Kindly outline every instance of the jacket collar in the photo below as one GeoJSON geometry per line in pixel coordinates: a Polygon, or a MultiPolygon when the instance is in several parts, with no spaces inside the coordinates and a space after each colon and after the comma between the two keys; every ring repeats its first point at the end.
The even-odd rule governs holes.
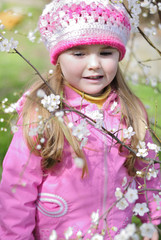
{"type": "MultiPolygon", "coordinates": [[[[85,107],[89,105],[91,103],[85,99],[79,94],[72,89],[68,86],[65,85],[64,88],[64,95],[65,101],[69,106],[79,109],[82,107],[85,107]]],[[[106,101],[104,103],[102,107],[102,109],[107,109],[112,105],[114,101],[118,103],[118,94],[115,92],[117,91],[111,90],[111,92],[108,97],[106,101]]]]}

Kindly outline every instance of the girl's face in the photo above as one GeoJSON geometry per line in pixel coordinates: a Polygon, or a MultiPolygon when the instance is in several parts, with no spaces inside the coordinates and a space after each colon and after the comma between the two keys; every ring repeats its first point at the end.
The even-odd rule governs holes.
{"type": "Polygon", "coordinates": [[[79,46],[71,48],[64,52],[59,56],[59,61],[61,69],[65,79],[69,84],[77,89],[90,95],[96,96],[100,95],[103,91],[103,89],[111,83],[115,76],[117,71],[119,58],[119,53],[117,49],[112,48],[105,45],[82,45],[84,46],[79,46]]]}

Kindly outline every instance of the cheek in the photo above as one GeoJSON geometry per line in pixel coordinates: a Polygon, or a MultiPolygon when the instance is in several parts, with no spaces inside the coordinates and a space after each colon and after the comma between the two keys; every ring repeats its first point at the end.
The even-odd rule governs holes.
{"type": "Polygon", "coordinates": [[[64,64],[59,65],[61,66],[61,69],[64,76],[71,76],[76,77],[78,76],[79,78],[81,74],[82,76],[82,69],[80,65],[81,64],[79,64],[75,62],[68,62],[68,63],[64,65],[64,64]]]}
{"type": "Polygon", "coordinates": [[[108,75],[115,76],[118,68],[118,63],[116,62],[111,62],[107,64],[106,65],[106,74],[108,75]]]}

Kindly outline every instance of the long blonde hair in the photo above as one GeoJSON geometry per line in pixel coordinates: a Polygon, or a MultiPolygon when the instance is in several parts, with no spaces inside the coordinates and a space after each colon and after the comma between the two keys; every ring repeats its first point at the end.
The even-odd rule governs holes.
{"type": "MultiPolygon", "coordinates": [[[[24,135],[27,142],[28,146],[34,153],[42,157],[42,167],[45,169],[51,169],[57,162],[62,161],[62,156],[64,145],[64,139],[67,138],[67,140],[71,146],[73,151],[77,157],[84,159],[85,164],[82,173],[82,178],[88,171],[88,167],[84,155],[83,150],[80,149],[80,145],[78,141],[72,134],[66,126],[66,129],[62,128],[62,124],[58,121],[56,117],[52,117],[48,111],[42,107],[40,103],[40,99],[37,95],[37,91],[40,89],[44,90],[47,95],[51,94],[51,91],[46,84],[41,81],[43,80],[37,80],[30,89],[30,95],[26,100],[23,109],[22,116],[23,114],[24,135]],[[37,124],[38,120],[38,115],[41,115],[43,119],[50,119],[44,126],[44,133],[46,141],[41,150],[33,149],[34,145],[39,143],[39,137],[36,138],[29,136],[29,130],[32,126],[33,121],[34,122],[33,126],[37,124]],[[37,114],[34,110],[39,107],[39,111],[37,114]]],[[[117,91],[120,98],[122,108],[121,110],[124,117],[127,127],[131,125],[136,133],[132,138],[131,146],[132,146],[134,150],[139,140],[143,140],[145,136],[145,125],[147,124],[146,119],[146,112],[143,106],[138,99],[130,90],[123,78],[120,69],[118,68],[117,74],[112,82],[111,87],[117,91]]],[[[55,68],[53,76],[48,78],[47,81],[56,94],[61,95],[64,87],[64,79],[61,72],[60,66],[58,63],[55,68]]],[[[125,167],[126,167],[130,176],[135,174],[134,162],[135,164],[135,155],[130,152],[126,159],[125,163],[125,167]]]]}

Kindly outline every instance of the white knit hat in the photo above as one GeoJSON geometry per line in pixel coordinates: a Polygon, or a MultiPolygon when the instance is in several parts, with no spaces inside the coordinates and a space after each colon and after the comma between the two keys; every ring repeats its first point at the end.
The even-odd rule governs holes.
{"type": "Polygon", "coordinates": [[[113,3],[109,3],[108,0],[84,0],[86,1],[78,0],[55,0],[46,6],[40,18],[39,23],[39,27],[42,38],[50,52],[51,62],[54,64],[56,64],[58,56],[64,51],[75,46],[82,45],[100,44],[104,44],[118,49],[120,53],[120,60],[122,60],[124,56],[126,51],[125,46],[129,38],[130,30],[131,29],[128,14],[120,3],[115,4],[113,3]]]}

